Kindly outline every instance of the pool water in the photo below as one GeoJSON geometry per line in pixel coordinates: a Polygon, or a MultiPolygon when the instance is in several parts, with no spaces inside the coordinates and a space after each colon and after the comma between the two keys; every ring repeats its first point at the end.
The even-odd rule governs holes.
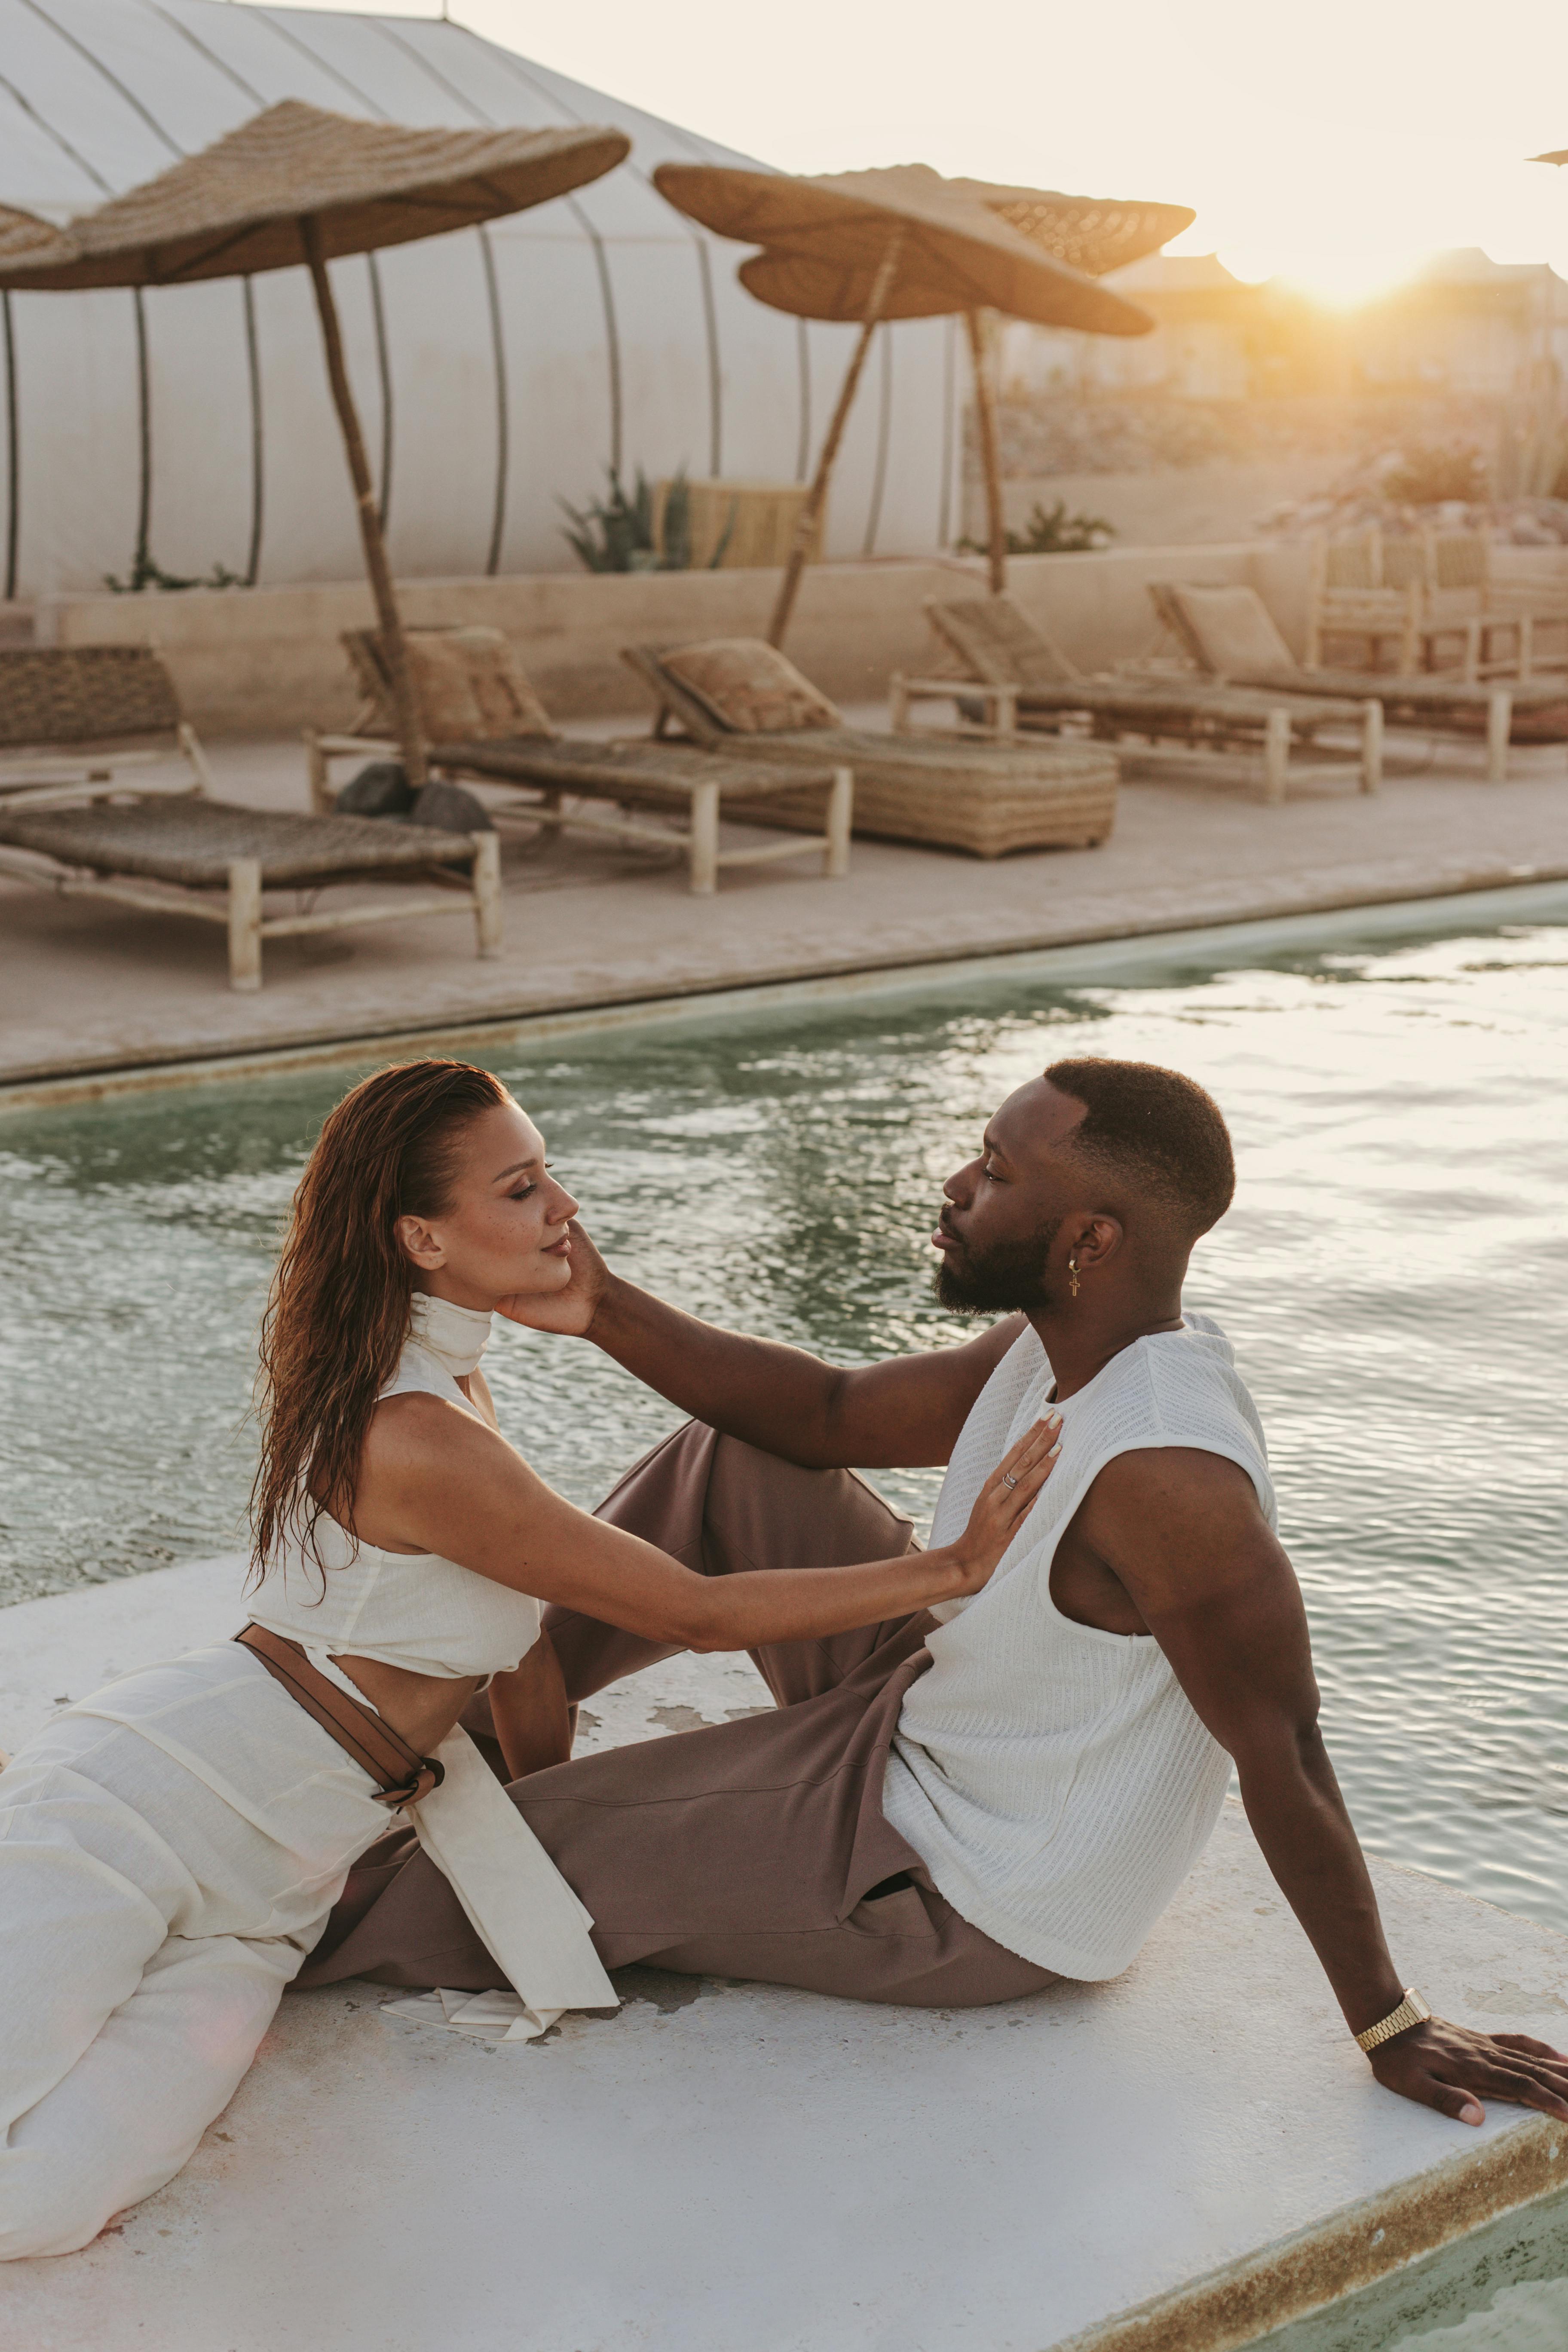
{"type": "MultiPolygon", "coordinates": [[[[699,1313],[858,1361],[963,1336],[931,1300],[929,1231],[943,1176],[973,1153],[984,1119],[1006,1091],[1052,1059],[1086,1051],[1174,1064],[1213,1089],[1233,1124],[1241,1177],[1237,1207],[1197,1252],[1187,1297],[1228,1330],[1268,1432],[1285,1538],[1307,1591],[1331,1748],[1367,1845],[1527,1915],[1568,1929],[1568,1613],[1562,1388],[1567,1358],[1568,903],[1482,935],[1331,940],[1231,960],[1149,950],[1120,977],[1071,985],[1026,964],[840,1005],[681,1023],[497,1054],[613,1264],[699,1313]]],[[[112,1105],[9,1115],[1,1126],[0,1601],[239,1546],[254,1441],[244,1424],[257,1322],[280,1223],[314,1132],[348,1078],[340,1071],[153,1093],[112,1105]]],[[[585,1503],[679,1416],[589,1348],[503,1328],[486,1361],[504,1426],[543,1475],[585,1503]]],[[[904,1507],[928,1516],[939,1473],[882,1477],[904,1507]]]]}

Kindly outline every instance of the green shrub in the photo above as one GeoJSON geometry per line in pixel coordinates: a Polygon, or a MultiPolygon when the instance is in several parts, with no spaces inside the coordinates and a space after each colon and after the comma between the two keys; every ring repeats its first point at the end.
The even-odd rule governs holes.
{"type": "MultiPolygon", "coordinates": [[[[640,467],[637,469],[635,488],[629,499],[614,466],[606,468],[609,488],[606,499],[592,500],[585,509],[578,509],[563,499],[559,501],[572,523],[563,534],[588,570],[596,572],[671,572],[692,568],[689,494],[683,467],[674,477],[665,502],[659,531],[655,530],[654,493],[640,467]]],[[[736,510],[733,506],[707,569],[720,569],[732,533],[736,510]]]]}
{"type": "Polygon", "coordinates": [[[135,593],[151,588],[162,591],[180,591],[199,588],[223,588],[243,584],[240,575],[229,571],[222,562],[216,562],[210,574],[201,578],[175,576],[166,573],[144,549],[136,552],[131,572],[123,579],[112,574],[104,574],[104,584],[115,593],[135,593]]]}
{"type": "MultiPolygon", "coordinates": [[[[1008,529],[1006,535],[1007,552],[1016,555],[1096,551],[1116,536],[1115,527],[1106,520],[1079,512],[1068,516],[1065,500],[1059,499],[1049,511],[1037,500],[1022,533],[1008,529]]],[[[981,554],[986,551],[984,544],[967,539],[959,541],[960,550],[981,554]]]]}
{"type": "Polygon", "coordinates": [[[1487,468],[1481,452],[1471,443],[1457,442],[1446,444],[1411,444],[1382,478],[1382,494],[1392,502],[1419,507],[1450,502],[1482,503],[1487,499],[1487,468]]]}

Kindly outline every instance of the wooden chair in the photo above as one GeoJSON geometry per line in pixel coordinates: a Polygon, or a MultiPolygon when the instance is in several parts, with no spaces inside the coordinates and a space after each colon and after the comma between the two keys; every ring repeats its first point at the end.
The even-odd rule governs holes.
{"type": "Polygon", "coordinates": [[[1515,640],[1511,673],[1525,680],[1568,665],[1568,576],[1552,581],[1498,576],[1493,542],[1488,534],[1474,532],[1440,533],[1430,528],[1423,534],[1429,607],[1438,631],[1457,606],[1461,608],[1464,671],[1467,677],[1508,674],[1510,666],[1492,653],[1493,637],[1510,632],[1515,640]],[[1549,628],[1563,631],[1563,641],[1551,661],[1541,640],[1549,628]]]}
{"type": "MultiPolygon", "coordinates": [[[[623,656],[656,698],[655,735],[661,737],[673,718],[695,741],[773,777],[775,787],[825,756],[851,763],[856,776],[855,830],[860,834],[954,849],[984,858],[1042,846],[1096,845],[1108,836],[1114,824],[1118,782],[1116,755],[1103,745],[1046,745],[878,733],[849,728],[837,709],[780,652],[757,639],[720,639],[681,648],[627,647],[623,656]]],[[[768,805],[767,822],[793,824],[789,801],[781,794],[768,805]]]]}
{"type": "Polygon", "coordinates": [[[480,957],[499,954],[501,937],[499,841],[494,831],[458,835],[429,827],[349,817],[279,814],[215,801],[202,793],[124,796],[110,804],[90,786],[69,806],[57,792],[47,803],[14,798],[0,804],[0,871],[62,896],[100,898],[156,914],[190,916],[226,929],[230,985],[242,992],[260,989],[263,941],[424,915],[472,912],[480,957]],[[399,896],[322,910],[265,914],[264,893],[289,890],[313,893],[334,884],[419,879],[444,886],[440,896],[399,896]]]}
{"type": "Polygon", "coordinates": [[[1250,585],[1205,586],[1169,582],[1148,584],[1158,616],[1203,673],[1243,685],[1348,700],[1378,699],[1388,725],[1406,724],[1467,735],[1486,734],[1488,782],[1505,780],[1510,742],[1568,741],[1568,688],[1538,681],[1464,680],[1420,672],[1403,675],[1307,667],[1297,663],[1264,603],[1250,585]]]}
{"type": "Polygon", "coordinates": [[[1174,757],[1189,764],[1191,755],[1237,752],[1261,766],[1262,798],[1270,803],[1284,802],[1289,782],[1358,775],[1362,792],[1376,792],[1382,776],[1382,709],[1377,701],[1339,702],[1278,690],[1270,692],[1201,679],[1087,677],[1007,595],[928,602],[924,608],[937,634],[965,669],[964,680],[893,678],[893,726],[901,732],[914,701],[964,698],[976,691],[1008,698],[1005,718],[998,711],[997,730],[1018,727],[1052,734],[1087,721],[1098,740],[1141,740],[1150,747],[1178,745],[1174,757]],[[1350,728],[1360,734],[1359,756],[1305,766],[1291,754],[1303,747],[1316,748],[1318,731],[1329,726],[1350,728]]]}
{"type": "MultiPolygon", "coordinates": [[[[549,829],[567,826],[665,851],[685,846],[692,893],[710,896],[721,868],[765,864],[821,853],[824,876],[840,879],[848,873],[855,784],[851,766],[825,751],[809,763],[793,803],[796,820],[782,830],[805,830],[807,838],[742,849],[720,849],[721,816],[772,824],[760,811],[772,787],[753,766],[685,746],[643,741],[601,743],[565,739],[556,731],[508,639],[498,630],[409,631],[410,659],[434,772],[515,788],[491,813],[549,829]],[[625,814],[638,809],[667,820],[654,824],[625,814]],[[608,816],[584,803],[613,803],[621,814],[608,816]]],[[[340,736],[310,730],[305,736],[312,806],[331,809],[331,762],[348,755],[397,757],[390,731],[390,690],[376,632],[345,632],[342,640],[363,697],[353,731],[340,736]]]]}
{"type": "Polygon", "coordinates": [[[71,799],[123,790],[122,776],[174,756],[184,761],[191,780],[179,789],[200,794],[211,790],[210,772],[196,732],[183,717],[172,679],[157,651],[146,646],[0,648],[0,803],[40,803],[62,794],[71,799]]]}
{"type": "Polygon", "coordinates": [[[1318,537],[1310,547],[1305,667],[1321,668],[1327,642],[1352,639],[1367,648],[1367,668],[1380,669],[1384,646],[1391,642],[1398,648],[1393,667],[1403,672],[1416,668],[1422,590],[1418,581],[1384,576],[1381,536],[1375,529],[1337,541],[1318,537]]]}
{"type": "Polygon", "coordinates": [[[1368,648],[1368,668],[1380,669],[1384,645],[1396,644],[1394,668],[1403,673],[1452,671],[1468,685],[1490,677],[1532,677],[1538,666],[1536,629],[1555,625],[1568,631],[1568,597],[1526,582],[1500,582],[1495,575],[1492,542],[1485,532],[1439,532],[1430,525],[1404,536],[1388,536],[1375,525],[1348,539],[1315,541],[1311,548],[1306,667],[1321,667],[1327,643],[1357,638],[1368,648]]]}

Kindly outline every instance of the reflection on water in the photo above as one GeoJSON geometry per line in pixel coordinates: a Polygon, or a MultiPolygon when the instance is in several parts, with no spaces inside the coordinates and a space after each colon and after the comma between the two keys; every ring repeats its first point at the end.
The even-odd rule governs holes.
{"type": "MultiPolygon", "coordinates": [[[[557,1165],[616,1265],[700,1314],[801,1342],[843,1361],[942,1342],[958,1329],[930,1303],[927,1232],[942,1175],[972,1153],[988,1109],[1048,1059],[1086,1050],[1178,1065],[1213,1088],[1233,1123],[1242,1177],[1237,1206],[1196,1257],[1188,1303],[1216,1314],[1231,1335],[1268,1428],[1285,1536],[1308,1590],[1331,1747],[1369,1845],[1568,1928],[1568,1577],[1564,1577],[1562,1384],[1568,1356],[1568,1254],[1563,1215],[1568,931],[1539,929],[1069,992],[994,979],[834,1012],[628,1034],[498,1064],[544,1128],[557,1165]]],[[[314,1130],[345,1081],[340,1074],[146,1097],[130,1106],[11,1118],[0,1130],[0,1233],[7,1307],[0,1334],[0,1600],[235,1547],[251,1463],[244,1413],[257,1318],[279,1222],[314,1130]]],[[[505,1330],[487,1362],[504,1424],[542,1473],[585,1502],[677,1416],[587,1348],[505,1330]]],[[[921,1472],[883,1482],[906,1506],[928,1514],[938,1475],[921,1472]]]]}

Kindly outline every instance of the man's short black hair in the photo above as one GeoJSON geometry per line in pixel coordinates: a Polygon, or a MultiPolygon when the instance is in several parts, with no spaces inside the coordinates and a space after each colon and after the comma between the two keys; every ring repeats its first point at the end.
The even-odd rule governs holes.
{"type": "Polygon", "coordinates": [[[1192,1079],[1173,1070],[1144,1063],[1084,1057],[1056,1063],[1043,1074],[1050,1086],[1085,1105],[1086,1116],[1071,1135],[1070,1148],[1146,1192],[1194,1239],[1210,1229],[1228,1209],[1235,1192],[1235,1165],[1227,1126],[1214,1098],[1192,1079]]]}

